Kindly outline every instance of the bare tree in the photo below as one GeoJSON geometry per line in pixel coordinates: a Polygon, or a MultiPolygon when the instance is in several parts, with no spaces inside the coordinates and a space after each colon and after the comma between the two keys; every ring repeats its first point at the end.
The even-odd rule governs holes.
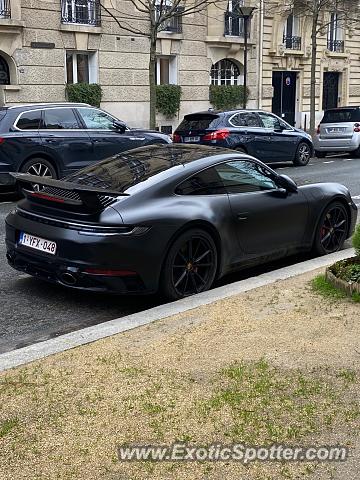
{"type": "Polygon", "coordinates": [[[318,42],[318,37],[326,34],[328,28],[331,23],[331,13],[336,13],[336,23],[337,27],[344,28],[350,24],[360,20],[360,15],[359,0],[284,0],[284,7],[289,13],[292,12],[300,17],[306,17],[311,24],[311,53],[310,98],[310,130],[313,135],[315,128],[316,100],[316,69],[318,42]]]}
{"type": "Polygon", "coordinates": [[[193,14],[206,11],[209,4],[215,3],[217,0],[128,0],[135,8],[135,14],[130,17],[120,10],[117,0],[111,0],[112,7],[108,7],[108,2],[100,1],[102,8],[120,28],[126,32],[147,37],[149,40],[149,78],[150,100],[150,111],[149,118],[150,128],[155,128],[156,124],[156,74],[157,52],[156,53],[157,41],[159,32],[164,31],[174,18],[174,20],[193,14]],[[144,26],[135,26],[141,24],[144,26]]]}

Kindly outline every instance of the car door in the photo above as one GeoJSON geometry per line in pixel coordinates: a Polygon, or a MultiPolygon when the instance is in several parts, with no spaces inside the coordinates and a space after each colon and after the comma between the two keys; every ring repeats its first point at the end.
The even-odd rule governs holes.
{"type": "Polygon", "coordinates": [[[87,132],[80,128],[80,124],[72,107],[57,107],[53,108],[42,109],[42,121],[39,130],[41,140],[44,151],[49,153],[51,158],[55,158],[60,170],[60,175],[64,175],[70,171],[79,169],[88,165],[91,163],[92,151],[92,145],[91,140],[87,132]]]}
{"type": "Polygon", "coordinates": [[[272,114],[263,112],[258,113],[264,127],[269,132],[270,138],[269,148],[271,149],[271,155],[274,162],[279,161],[293,161],[299,141],[298,135],[292,127],[276,116],[272,114]]]}
{"type": "Polygon", "coordinates": [[[301,245],[304,237],[309,211],[307,200],[300,190],[296,193],[287,192],[277,186],[274,180],[274,173],[256,162],[238,159],[218,164],[215,168],[225,187],[228,194],[233,217],[233,222],[240,246],[245,253],[254,256],[260,256],[282,251],[301,245]]]}
{"type": "Polygon", "coordinates": [[[94,152],[94,160],[98,161],[124,151],[144,145],[145,141],[145,137],[139,132],[133,131],[128,128],[124,131],[117,128],[115,122],[119,122],[116,118],[99,109],[88,107],[78,107],[77,110],[86,129],[92,141],[94,152]]]}
{"type": "Polygon", "coordinates": [[[248,153],[263,161],[271,161],[271,154],[272,152],[270,147],[271,137],[270,138],[271,133],[268,129],[264,129],[257,112],[246,112],[239,112],[233,115],[229,118],[228,122],[232,128],[230,141],[234,142],[234,146],[243,145],[248,153]]]}

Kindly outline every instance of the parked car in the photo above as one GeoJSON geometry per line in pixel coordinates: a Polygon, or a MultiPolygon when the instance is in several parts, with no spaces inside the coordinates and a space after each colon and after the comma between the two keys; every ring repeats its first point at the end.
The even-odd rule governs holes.
{"type": "Polygon", "coordinates": [[[313,148],[311,136],[299,129],[293,127],[272,113],[258,110],[238,110],[223,112],[207,111],[186,115],[174,133],[173,141],[177,143],[192,143],[230,148],[249,154],[266,163],[271,163],[292,161],[297,166],[303,166],[307,165],[313,153],[313,148]]]}
{"type": "Polygon", "coordinates": [[[346,187],[336,183],[315,184],[298,187],[289,177],[281,175],[249,155],[227,149],[194,145],[177,145],[173,144],[138,148],[88,167],[61,180],[34,177],[26,174],[15,174],[26,196],[6,218],[6,241],[8,262],[14,268],[45,280],[83,290],[118,293],[154,293],[160,290],[170,299],[177,299],[209,289],[215,280],[234,270],[269,261],[292,253],[314,249],[319,255],[337,251],[352,233],[356,222],[357,210],[346,187]],[[34,180],[43,188],[38,191],[33,188],[34,180]]]}
{"type": "Polygon", "coordinates": [[[318,127],[314,142],[315,153],[318,158],[324,158],[328,153],[347,152],[351,153],[353,156],[360,157],[360,106],[354,107],[343,107],[326,110],[322,119],[318,127]]]}
{"type": "Polygon", "coordinates": [[[16,181],[9,172],[22,172],[40,176],[59,178],[117,153],[144,145],[159,143],[168,143],[172,140],[166,135],[148,130],[131,129],[122,121],[102,110],[85,104],[65,103],[61,104],[36,104],[4,107],[0,108],[0,186],[11,185],[16,181]]]}

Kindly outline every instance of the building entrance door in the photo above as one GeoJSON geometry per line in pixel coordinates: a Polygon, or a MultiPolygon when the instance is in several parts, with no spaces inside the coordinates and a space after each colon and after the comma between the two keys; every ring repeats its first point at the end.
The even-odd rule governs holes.
{"type": "Polygon", "coordinates": [[[336,72],[324,72],[323,81],[323,110],[325,110],[338,107],[339,91],[339,87],[340,73],[336,72]]]}
{"type": "Polygon", "coordinates": [[[294,126],[295,124],[296,99],[297,79],[297,73],[290,71],[274,71],[272,83],[274,92],[272,103],[272,112],[281,117],[290,124],[294,126]]]}

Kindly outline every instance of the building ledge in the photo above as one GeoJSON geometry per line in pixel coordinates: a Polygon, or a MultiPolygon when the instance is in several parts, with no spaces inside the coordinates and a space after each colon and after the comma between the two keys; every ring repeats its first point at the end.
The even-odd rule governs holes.
{"type": "Polygon", "coordinates": [[[324,52],[326,56],[334,58],[348,58],[350,55],[350,51],[348,50],[343,51],[345,52],[334,52],[327,49],[325,49],[324,52]]]}
{"type": "Polygon", "coordinates": [[[60,26],[60,30],[63,31],[81,33],[101,34],[102,32],[102,27],[98,27],[90,25],[86,25],[71,23],[62,23],[60,26]]]}
{"type": "Polygon", "coordinates": [[[160,39],[178,40],[182,40],[183,38],[183,34],[181,33],[176,33],[169,31],[162,31],[158,33],[157,38],[160,39]]]}
{"type": "Polygon", "coordinates": [[[21,91],[22,87],[18,85],[0,85],[0,89],[2,90],[11,91],[21,91]]]}
{"type": "Polygon", "coordinates": [[[303,50],[285,49],[284,48],[283,54],[286,55],[301,56],[305,55],[305,52],[303,50]]]}
{"type": "MultiPolygon", "coordinates": [[[[205,41],[208,43],[221,45],[228,46],[226,45],[238,44],[243,45],[244,43],[244,37],[232,36],[206,36],[205,41]]],[[[248,45],[250,46],[255,43],[251,38],[249,39],[248,40],[248,45]]]]}
{"type": "Polygon", "coordinates": [[[15,33],[19,33],[25,26],[25,22],[19,20],[9,19],[1,19],[0,17],[0,32],[11,33],[12,31],[15,33]]]}

